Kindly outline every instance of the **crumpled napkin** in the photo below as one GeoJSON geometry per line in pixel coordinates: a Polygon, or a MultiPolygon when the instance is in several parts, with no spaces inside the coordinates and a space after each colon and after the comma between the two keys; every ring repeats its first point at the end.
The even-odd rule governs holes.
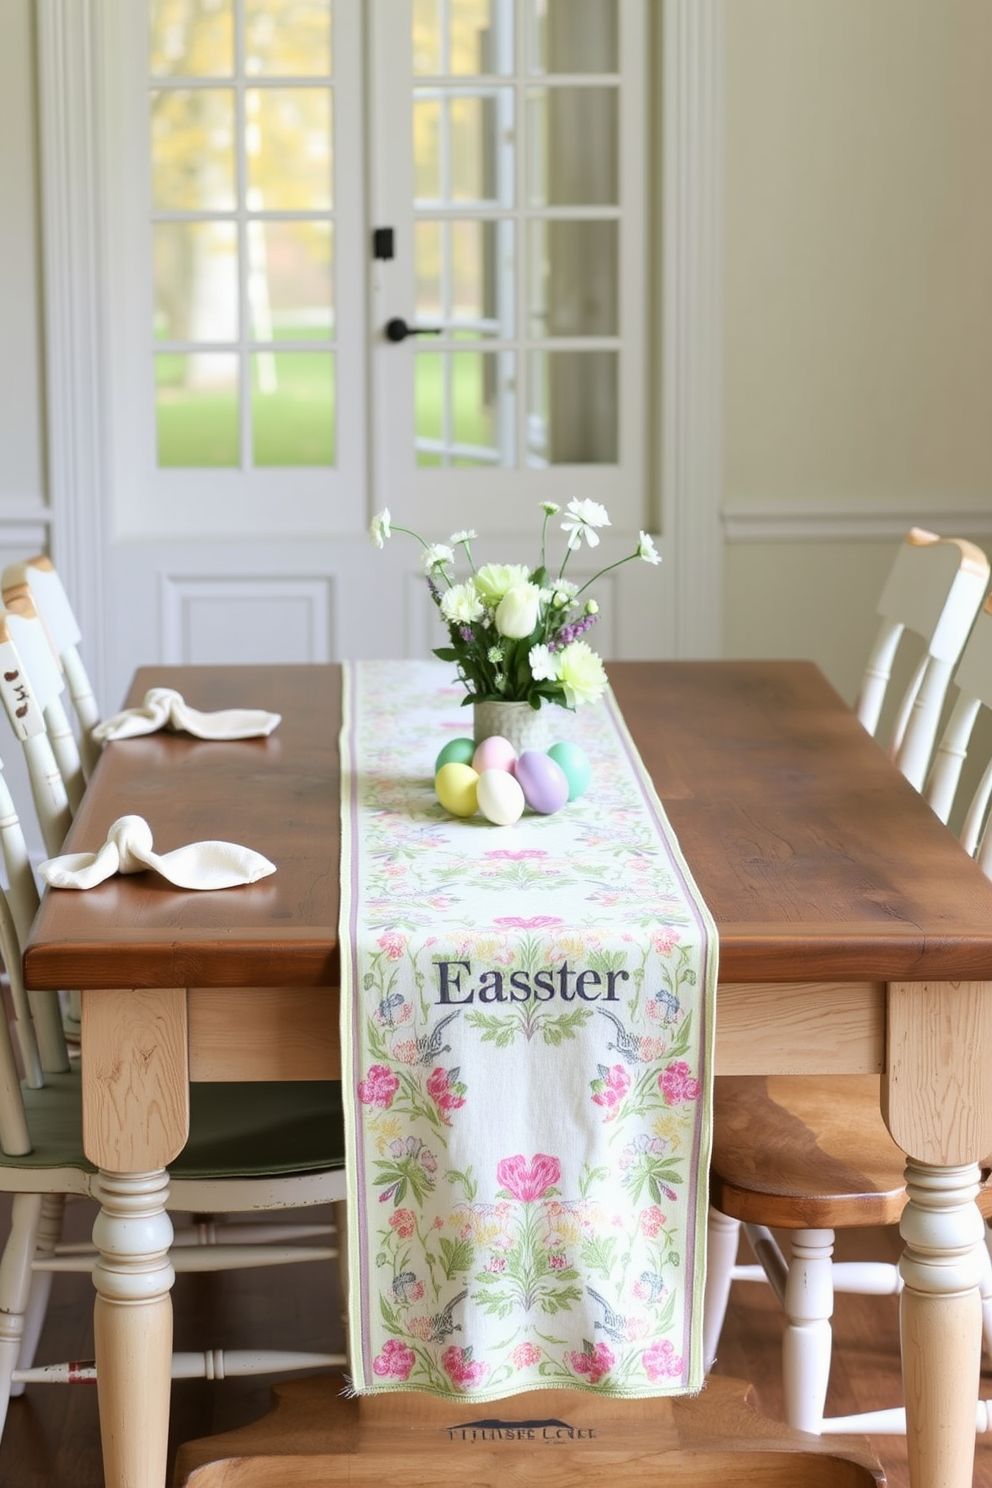
{"type": "Polygon", "coordinates": [[[127,815],[112,823],[105,845],[96,853],[65,854],[42,862],[39,871],[44,881],[54,888],[90,889],[116,873],[129,874],[152,868],[176,886],[187,889],[216,890],[251,883],[276,871],[275,865],[259,853],[234,843],[212,840],[194,843],[160,855],[152,851],[152,834],[148,823],[138,815],[127,815]]]}
{"type": "Polygon", "coordinates": [[[188,705],[176,689],[157,687],[147,691],[142,707],[126,709],[97,724],[92,731],[92,737],[99,743],[151,733],[166,727],[184,731],[199,738],[214,740],[250,738],[269,735],[281,721],[281,715],[254,709],[231,709],[203,712],[188,705]]]}

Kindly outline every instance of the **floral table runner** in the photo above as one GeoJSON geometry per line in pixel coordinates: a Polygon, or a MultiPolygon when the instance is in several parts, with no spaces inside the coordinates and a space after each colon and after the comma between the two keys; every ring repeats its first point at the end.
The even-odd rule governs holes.
{"type": "Polygon", "coordinates": [[[612,696],[574,714],[560,710],[560,733],[583,747],[594,769],[589,792],[552,816],[527,815],[513,827],[448,816],[435,800],[432,765],[444,742],[471,733],[471,715],[442,663],[366,662],[346,665],[342,737],[342,1033],[348,1165],[351,1372],[355,1393],[416,1389],[478,1402],[557,1384],[625,1398],[686,1393],[702,1386],[702,1310],[717,949],[715,928],[612,696]]]}

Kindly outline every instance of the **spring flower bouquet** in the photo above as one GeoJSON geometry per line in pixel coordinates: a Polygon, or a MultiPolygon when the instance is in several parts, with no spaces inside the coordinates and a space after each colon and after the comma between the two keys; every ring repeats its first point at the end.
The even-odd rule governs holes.
{"type": "Polygon", "coordinates": [[[606,509],[594,500],[570,500],[560,527],[567,537],[556,575],[549,571],[547,560],[548,526],[561,509],[554,502],[542,502],[543,521],[538,565],[489,563],[476,567],[470,545],[479,535],[473,531],[458,531],[444,544],[432,544],[410,529],[393,525],[388,508],[375,515],[371,527],[371,539],[379,549],[394,530],[412,536],[423,545],[422,564],[430,593],[448,630],[449,644],[434,649],[436,657],[455,664],[466,691],[465,703],[519,702],[538,710],[547,701],[570,709],[599,700],[607,683],[602,661],[584,637],[598,620],[599,604],[587,593],[603,574],[637,558],[654,565],[661,561],[650,536],[641,531],[635,552],[603,568],[581,586],[565,577],[569,556],[585,542],[591,549],[600,543],[598,529],[611,525],[606,509]],[[462,579],[456,572],[456,551],[461,549],[469,572],[462,579]]]}

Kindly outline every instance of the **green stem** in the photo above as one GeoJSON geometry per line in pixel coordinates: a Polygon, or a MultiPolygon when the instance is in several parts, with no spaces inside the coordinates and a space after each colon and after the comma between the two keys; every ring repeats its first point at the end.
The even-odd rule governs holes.
{"type": "Polygon", "coordinates": [[[573,600],[577,600],[581,595],[607,573],[631,561],[639,556],[638,551],[635,552],[603,568],[580,588],[576,593],[573,600]]]}

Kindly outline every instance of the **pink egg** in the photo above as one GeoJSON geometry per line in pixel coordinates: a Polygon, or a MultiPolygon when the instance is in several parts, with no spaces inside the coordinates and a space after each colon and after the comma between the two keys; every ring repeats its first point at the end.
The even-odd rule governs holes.
{"type": "Polygon", "coordinates": [[[542,814],[552,814],[564,806],[568,799],[569,791],[568,782],[564,772],[556,761],[543,752],[530,750],[522,753],[516,763],[514,773],[523,791],[525,801],[532,811],[542,814]]]}
{"type": "Polygon", "coordinates": [[[502,736],[494,735],[480,742],[476,748],[472,760],[472,766],[479,774],[488,769],[494,769],[512,772],[516,763],[517,755],[511,743],[502,736]]]}

